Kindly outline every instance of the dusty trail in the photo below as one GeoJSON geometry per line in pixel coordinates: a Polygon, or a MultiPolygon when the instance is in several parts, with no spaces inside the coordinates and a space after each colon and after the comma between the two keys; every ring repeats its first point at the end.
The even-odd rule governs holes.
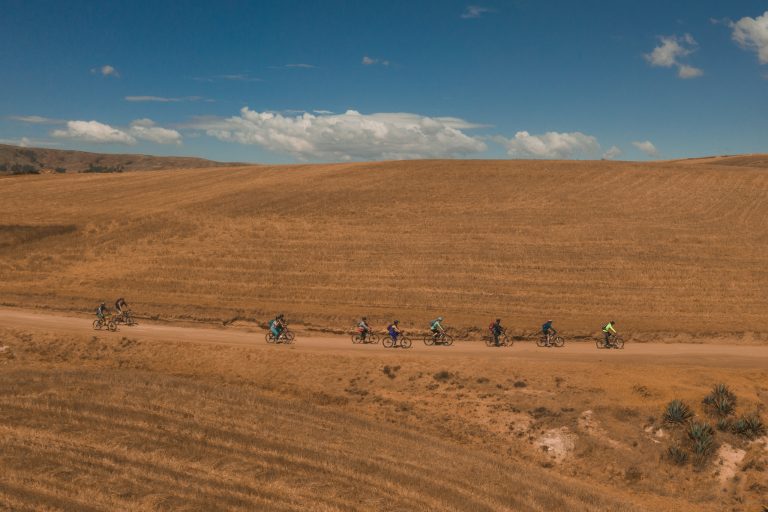
{"type": "MultiPolygon", "coordinates": [[[[640,364],[664,364],[746,368],[768,368],[768,346],[711,344],[628,343],[624,350],[597,350],[593,342],[568,342],[565,347],[558,349],[542,349],[529,341],[517,342],[510,348],[489,348],[479,341],[457,342],[453,347],[426,347],[418,337],[414,336],[413,348],[406,353],[426,357],[487,359],[493,361],[509,358],[521,358],[531,360],[549,360],[565,362],[596,362],[610,359],[613,363],[640,364]]],[[[183,326],[170,324],[147,323],[143,319],[139,325],[129,327],[121,326],[117,332],[97,331],[102,335],[161,341],[267,347],[262,329],[227,327],[216,328],[183,326]]],[[[65,334],[78,334],[97,333],[91,329],[92,317],[55,314],[12,308],[0,308],[0,327],[25,330],[40,330],[65,334]]],[[[352,345],[348,336],[319,336],[298,331],[296,344],[284,348],[304,352],[334,353],[352,356],[370,357],[379,354],[386,357],[403,354],[403,350],[386,350],[380,345],[352,345]]]]}

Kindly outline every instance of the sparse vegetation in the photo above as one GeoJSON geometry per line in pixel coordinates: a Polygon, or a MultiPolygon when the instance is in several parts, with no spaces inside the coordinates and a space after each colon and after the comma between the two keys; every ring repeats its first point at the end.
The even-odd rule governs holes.
{"type": "Polygon", "coordinates": [[[454,376],[451,372],[444,370],[438,372],[433,375],[433,378],[438,381],[445,382],[449,380],[454,376]]]}
{"type": "Polygon", "coordinates": [[[736,395],[724,384],[716,384],[711,391],[703,400],[703,404],[708,407],[711,412],[721,417],[725,417],[733,414],[736,404],[736,395]]]}
{"type": "Polygon", "coordinates": [[[693,413],[688,405],[678,399],[675,399],[668,404],[666,408],[663,416],[665,423],[672,424],[683,424],[691,418],[693,417],[693,413]]]}
{"type": "Polygon", "coordinates": [[[692,451],[695,463],[700,466],[706,461],[713,452],[715,445],[713,428],[707,423],[693,420],[689,424],[687,434],[692,443],[692,451]]]}
{"type": "Polygon", "coordinates": [[[738,435],[749,439],[753,439],[761,436],[766,433],[766,427],[758,413],[754,413],[744,415],[735,420],[732,425],[732,431],[738,435]]]}
{"type": "Polygon", "coordinates": [[[679,465],[683,465],[687,463],[688,459],[688,455],[686,451],[677,445],[670,445],[667,450],[667,456],[674,464],[679,465]]]}

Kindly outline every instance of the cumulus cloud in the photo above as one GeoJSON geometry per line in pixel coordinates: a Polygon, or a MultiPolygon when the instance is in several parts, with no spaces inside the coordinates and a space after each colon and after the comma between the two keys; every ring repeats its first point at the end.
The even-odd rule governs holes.
{"type": "Polygon", "coordinates": [[[655,158],[659,158],[659,153],[657,149],[651,141],[638,141],[632,142],[633,146],[634,146],[648,156],[655,158]]]}
{"type": "Polygon", "coordinates": [[[461,18],[466,19],[474,19],[482,17],[484,14],[489,13],[495,12],[495,10],[490,8],[474,5],[470,5],[465,8],[463,13],[461,14],[461,18]]]}
{"type": "Polygon", "coordinates": [[[151,119],[140,119],[132,122],[127,130],[120,129],[97,121],[66,121],[66,129],[55,130],[50,134],[54,137],[98,143],[113,143],[129,145],[135,145],[139,139],[162,144],[180,144],[182,139],[181,134],[175,130],[158,127],[151,119]]]}
{"type": "Polygon", "coordinates": [[[694,38],[688,33],[681,37],[675,36],[661,36],[660,39],[661,44],[654,48],[652,52],[642,55],[651,66],[662,67],[678,67],[678,77],[685,79],[694,78],[703,75],[702,70],[686,64],[682,63],[680,59],[685,58],[696,50],[698,45],[694,38]]]}
{"type": "Polygon", "coordinates": [[[384,60],[376,58],[373,58],[366,55],[362,59],[362,64],[366,66],[370,66],[374,65],[379,64],[386,67],[390,65],[390,62],[388,60],[384,60]]]}
{"type": "Polygon", "coordinates": [[[81,121],[78,120],[66,122],[66,129],[53,131],[51,135],[58,138],[62,138],[99,143],[114,143],[132,145],[136,143],[136,139],[124,131],[96,121],[81,121]]]}
{"type": "Polygon", "coordinates": [[[150,141],[160,144],[181,144],[182,140],[182,136],[178,131],[157,126],[151,119],[139,119],[132,122],[129,131],[130,135],[137,139],[150,141]]]}
{"type": "Polygon", "coordinates": [[[578,132],[563,133],[549,132],[539,135],[532,135],[526,131],[518,131],[513,139],[507,139],[499,136],[495,139],[505,147],[509,156],[518,158],[555,159],[592,158],[600,154],[600,145],[595,137],[578,132]]]}
{"type": "Polygon", "coordinates": [[[730,24],[733,31],[732,38],[743,48],[754,51],[757,53],[760,64],[768,64],[768,10],[764,14],[756,18],[744,17],[738,21],[730,24]]]}
{"type": "Polygon", "coordinates": [[[433,118],[407,113],[386,113],[364,114],[351,110],[341,114],[315,115],[308,113],[290,117],[277,113],[253,111],[244,106],[239,115],[225,119],[217,118],[200,119],[189,126],[203,130],[207,134],[223,141],[257,145],[271,151],[291,155],[301,160],[362,160],[452,157],[483,152],[488,148],[479,138],[465,134],[462,130],[474,126],[467,122],[454,118],[433,118]]]}
{"type": "Polygon", "coordinates": [[[103,76],[108,77],[112,76],[113,77],[119,78],[120,74],[113,66],[109,65],[104,65],[97,68],[92,68],[90,73],[96,74],[100,74],[103,76]]]}
{"type": "Polygon", "coordinates": [[[618,147],[614,145],[604,152],[602,158],[608,160],[612,160],[617,158],[622,155],[622,150],[618,147]]]}

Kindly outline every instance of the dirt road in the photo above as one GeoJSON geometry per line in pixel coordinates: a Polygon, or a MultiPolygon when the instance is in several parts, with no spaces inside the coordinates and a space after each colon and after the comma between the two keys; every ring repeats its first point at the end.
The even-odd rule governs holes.
{"type": "MultiPolygon", "coordinates": [[[[479,341],[460,341],[450,347],[427,347],[418,339],[414,339],[413,348],[406,352],[423,358],[438,355],[447,358],[486,358],[490,361],[507,358],[585,362],[609,360],[615,363],[640,364],[688,364],[700,366],[759,368],[768,368],[768,346],[748,346],[717,344],[692,344],[628,343],[624,350],[597,350],[593,342],[568,342],[564,348],[543,349],[528,341],[516,342],[513,347],[489,348],[479,341]]],[[[262,329],[238,327],[196,327],[147,322],[142,320],[140,324],[132,327],[121,326],[116,333],[97,331],[102,336],[129,336],[133,338],[160,341],[267,347],[262,329]]],[[[9,308],[0,308],[0,327],[15,329],[52,332],[64,334],[97,334],[91,327],[92,318],[88,316],[72,316],[9,308]]],[[[315,335],[299,332],[295,344],[283,348],[305,352],[339,353],[348,356],[397,355],[403,350],[386,350],[380,345],[352,345],[348,336],[315,335]]]]}

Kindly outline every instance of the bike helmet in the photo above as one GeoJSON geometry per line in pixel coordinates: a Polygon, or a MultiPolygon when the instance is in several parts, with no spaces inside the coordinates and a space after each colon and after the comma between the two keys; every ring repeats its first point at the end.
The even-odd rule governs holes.
{"type": "Polygon", "coordinates": [[[617,322],[615,320],[611,320],[610,322],[611,324],[615,324],[617,322]]]}
{"type": "Polygon", "coordinates": [[[363,321],[367,321],[367,317],[363,316],[365,317],[362,317],[362,319],[363,321]]]}
{"type": "Polygon", "coordinates": [[[396,324],[399,324],[399,320],[396,320],[392,323],[396,324]]]}
{"type": "Polygon", "coordinates": [[[99,305],[103,306],[106,306],[105,302],[103,302],[99,305]]]}
{"type": "Polygon", "coordinates": [[[496,320],[497,323],[499,323],[502,321],[500,320],[502,319],[498,318],[496,320]]]}
{"type": "Polygon", "coordinates": [[[549,319],[548,322],[550,322],[550,323],[554,321],[551,319],[549,319]]]}
{"type": "Polygon", "coordinates": [[[443,321],[443,317],[441,316],[439,316],[438,319],[438,321],[443,321]]]}

